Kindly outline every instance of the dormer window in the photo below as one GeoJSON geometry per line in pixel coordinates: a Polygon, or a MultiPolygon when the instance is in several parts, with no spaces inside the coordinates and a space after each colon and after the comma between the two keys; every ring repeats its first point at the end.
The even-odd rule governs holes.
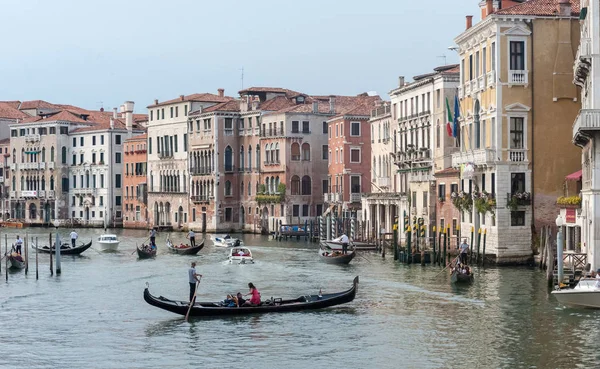
{"type": "Polygon", "coordinates": [[[303,96],[297,96],[296,99],[296,104],[303,104],[305,101],[305,97],[303,96]]]}

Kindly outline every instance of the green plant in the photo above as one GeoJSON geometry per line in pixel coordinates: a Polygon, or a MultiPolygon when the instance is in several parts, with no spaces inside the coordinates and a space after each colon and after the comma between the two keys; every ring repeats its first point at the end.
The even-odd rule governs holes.
{"type": "Polygon", "coordinates": [[[560,205],[581,205],[581,198],[578,196],[574,196],[566,197],[562,196],[557,199],[557,204],[560,205]]]}
{"type": "Polygon", "coordinates": [[[266,186],[264,184],[260,184],[259,186],[258,193],[263,194],[266,192],[266,186]]]}
{"type": "Polygon", "coordinates": [[[491,199],[483,197],[479,197],[474,200],[474,205],[476,210],[480,213],[484,214],[488,212],[494,214],[495,212],[496,203],[495,199],[491,199]]]}
{"type": "Polygon", "coordinates": [[[473,206],[473,199],[471,195],[462,191],[458,192],[460,193],[453,192],[451,196],[452,202],[455,207],[460,211],[465,211],[469,212],[472,210],[473,206]]]}

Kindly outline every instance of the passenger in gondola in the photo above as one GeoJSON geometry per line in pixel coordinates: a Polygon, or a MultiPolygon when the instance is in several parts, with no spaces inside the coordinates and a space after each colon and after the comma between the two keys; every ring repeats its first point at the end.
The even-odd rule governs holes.
{"type": "Polygon", "coordinates": [[[464,274],[469,275],[471,274],[470,268],[467,266],[466,265],[464,274]]]}
{"type": "Polygon", "coordinates": [[[248,283],[248,286],[250,290],[250,292],[243,296],[246,296],[251,295],[251,298],[244,303],[243,306],[259,306],[261,302],[261,298],[260,293],[257,289],[253,284],[254,283],[248,283]]]}
{"type": "Polygon", "coordinates": [[[242,292],[238,292],[236,296],[237,300],[237,306],[239,307],[243,305],[246,301],[241,293],[242,292]]]}
{"type": "Polygon", "coordinates": [[[226,298],[223,302],[223,305],[229,307],[233,307],[237,306],[232,296],[233,295],[228,294],[226,298]]]}

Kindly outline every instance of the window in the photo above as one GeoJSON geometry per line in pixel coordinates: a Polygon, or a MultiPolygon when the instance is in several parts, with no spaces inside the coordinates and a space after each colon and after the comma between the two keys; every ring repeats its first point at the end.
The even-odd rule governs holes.
{"type": "Polygon", "coordinates": [[[495,61],[496,53],[495,42],[492,42],[491,47],[491,70],[494,71],[496,70],[496,59],[495,61]]]}
{"type": "Polygon", "coordinates": [[[303,204],[302,207],[302,216],[304,217],[308,217],[309,215],[309,205],[307,204],[303,204]]]}
{"type": "Polygon", "coordinates": [[[511,194],[520,193],[525,192],[525,173],[511,173],[511,194]]]}
{"type": "Polygon", "coordinates": [[[439,119],[437,120],[436,131],[436,147],[439,148],[440,148],[441,132],[441,127],[439,119]]]}
{"type": "Polygon", "coordinates": [[[510,117],[510,148],[515,149],[524,149],[524,117],[510,117]]]}
{"type": "Polygon", "coordinates": [[[332,137],[332,129],[330,126],[328,129],[328,138],[331,139],[332,137]]]}
{"type": "Polygon", "coordinates": [[[351,122],[351,130],[350,135],[356,137],[360,136],[360,122],[351,122]]]}
{"type": "Polygon", "coordinates": [[[121,188],[121,174],[116,174],[115,177],[115,188],[121,188]]]}
{"type": "Polygon", "coordinates": [[[62,180],[62,184],[61,182],[62,188],[62,192],[68,192],[69,188],[69,179],[67,177],[63,177],[62,180]]]}
{"type": "Polygon", "coordinates": [[[103,198],[105,197],[101,196],[99,198],[99,205],[102,206],[104,205],[103,198]]]}
{"type": "Polygon", "coordinates": [[[481,190],[482,192],[486,191],[486,174],[484,173],[482,174],[481,185],[481,190]]]}
{"type": "Polygon", "coordinates": [[[326,121],[325,121],[323,122],[322,123],[322,133],[327,134],[328,132],[328,125],[326,121]]]}
{"type": "Polygon", "coordinates": [[[231,118],[225,118],[225,122],[224,127],[225,135],[233,135],[233,119],[231,118]]]}
{"type": "Polygon", "coordinates": [[[121,143],[121,135],[115,135],[115,144],[120,145],[121,143]]]}
{"type": "Polygon", "coordinates": [[[77,141],[75,137],[73,137],[72,140],[72,146],[75,147],[77,146],[77,141]]]}
{"type": "Polygon", "coordinates": [[[118,206],[122,206],[122,197],[120,196],[116,196],[115,199],[115,205],[118,206]]]}
{"type": "Polygon", "coordinates": [[[351,148],[350,151],[350,162],[353,163],[360,163],[361,161],[361,152],[360,148],[351,148]]]}
{"type": "Polygon", "coordinates": [[[76,175],[73,175],[73,188],[75,189],[77,188],[76,183],[76,175]]]}
{"type": "Polygon", "coordinates": [[[487,49],[484,47],[482,51],[482,71],[484,75],[487,73],[487,49]]]}
{"type": "Polygon", "coordinates": [[[96,136],[92,136],[92,145],[96,145],[96,136]]]}
{"type": "Polygon", "coordinates": [[[439,184],[438,187],[438,196],[442,201],[446,199],[446,188],[445,184],[439,184]]]}
{"type": "Polygon", "coordinates": [[[291,195],[299,195],[300,193],[300,178],[296,175],[294,175],[291,179],[291,195]]]}
{"type": "Polygon", "coordinates": [[[297,217],[299,216],[299,205],[295,204],[293,206],[293,212],[292,216],[297,217]]]}
{"type": "Polygon", "coordinates": [[[299,133],[299,121],[292,121],[292,133],[299,133]]]}
{"type": "Polygon", "coordinates": [[[96,153],[92,153],[92,164],[96,164],[96,153]]]}
{"type": "Polygon", "coordinates": [[[423,191],[422,196],[423,203],[422,204],[423,208],[425,209],[427,208],[429,204],[428,203],[428,193],[427,191],[423,191]]]}
{"type": "Polygon", "coordinates": [[[84,162],[84,154],[80,154],[80,164],[83,164],[84,162]]]}
{"type": "Polygon", "coordinates": [[[299,161],[301,157],[300,154],[300,146],[297,142],[293,142],[291,146],[291,160],[294,161],[299,161]]]}
{"type": "Polygon", "coordinates": [[[153,112],[154,111],[150,110],[150,121],[153,121],[153,112]]]}
{"type": "Polygon", "coordinates": [[[328,145],[323,145],[322,148],[322,160],[328,160],[328,145]]]}
{"type": "Polygon", "coordinates": [[[100,164],[104,164],[104,154],[102,151],[100,154],[100,158],[99,162],[100,164]]]}
{"type": "Polygon", "coordinates": [[[321,204],[317,204],[316,207],[316,216],[321,216],[323,212],[323,205],[321,204]]]}
{"type": "Polygon", "coordinates": [[[174,109],[173,107],[170,107],[170,118],[173,118],[174,114],[173,115],[174,109]]]}
{"type": "Polygon", "coordinates": [[[306,142],[302,144],[302,160],[305,161],[310,161],[310,145],[306,142]]]}
{"type": "Polygon", "coordinates": [[[104,145],[104,135],[101,135],[100,138],[100,144],[103,145],[104,145]]]}
{"type": "Polygon", "coordinates": [[[184,105],[184,115],[187,116],[188,114],[188,106],[186,105],[184,105]]]}
{"type": "Polygon", "coordinates": [[[524,226],[525,224],[525,211],[511,211],[511,226],[524,226]]]}
{"type": "Polygon", "coordinates": [[[73,154],[72,157],[72,165],[76,165],[76,154],[73,154]]]}
{"type": "Polygon", "coordinates": [[[302,124],[302,133],[310,133],[309,121],[303,121],[302,124]]]}
{"type": "Polygon", "coordinates": [[[116,152],[115,155],[115,163],[121,163],[121,155],[123,155],[119,152],[116,152]]]}
{"type": "Polygon", "coordinates": [[[225,196],[232,196],[232,188],[231,183],[228,179],[225,183],[225,193],[224,191],[225,196]]]}
{"type": "Polygon", "coordinates": [[[326,178],[326,180],[322,180],[322,190],[323,194],[328,193],[329,182],[326,178]]]}
{"type": "Polygon", "coordinates": [[[227,222],[231,222],[232,220],[232,209],[231,207],[227,207],[226,209],[225,207],[225,221],[227,222]]]}
{"type": "Polygon", "coordinates": [[[509,41],[510,49],[510,70],[525,70],[524,42],[525,41],[509,41]]]}
{"type": "Polygon", "coordinates": [[[311,179],[309,176],[303,176],[302,181],[302,195],[310,195],[312,192],[312,187],[311,189],[312,184],[311,179]]]}
{"type": "Polygon", "coordinates": [[[68,133],[68,127],[60,127],[59,132],[60,134],[64,134],[67,135],[68,133]]]}
{"type": "Polygon", "coordinates": [[[175,117],[178,117],[178,106],[176,106],[175,109],[175,117]]]}
{"type": "Polygon", "coordinates": [[[495,173],[492,173],[491,176],[491,194],[494,195],[495,195],[496,184],[495,181],[495,173]]]}
{"type": "Polygon", "coordinates": [[[104,174],[100,174],[100,188],[104,188],[104,174]]]}
{"type": "Polygon", "coordinates": [[[361,193],[361,180],[360,176],[356,175],[354,175],[350,177],[350,187],[351,193],[361,193]]]}
{"type": "Polygon", "coordinates": [[[175,135],[173,136],[174,144],[174,152],[178,152],[178,139],[177,135],[175,135]]]}

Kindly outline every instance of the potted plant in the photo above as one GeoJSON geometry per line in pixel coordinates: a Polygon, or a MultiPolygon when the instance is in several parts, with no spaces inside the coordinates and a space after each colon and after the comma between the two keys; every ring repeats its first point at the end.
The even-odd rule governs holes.
{"type": "Polygon", "coordinates": [[[581,206],[581,198],[578,196],[572,196],[566,197],[562,196],[557,199],[557,205],[562,208],[580,208],[581,206]]]}

